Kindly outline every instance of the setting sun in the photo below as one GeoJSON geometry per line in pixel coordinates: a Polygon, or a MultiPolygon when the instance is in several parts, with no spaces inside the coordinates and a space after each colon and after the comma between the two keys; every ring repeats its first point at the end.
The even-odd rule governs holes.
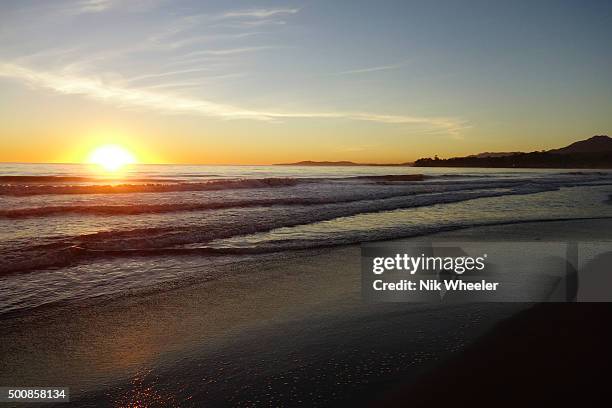
{"type": "Polygon", "coordinates": [[[88,162],[90,163],[99,165],[108,171],[116,171],[125,165],[137,163],[137,161],[133,154],[121,146],[115,145],[106,145],[97,148],[90,154],[88,162]]]}

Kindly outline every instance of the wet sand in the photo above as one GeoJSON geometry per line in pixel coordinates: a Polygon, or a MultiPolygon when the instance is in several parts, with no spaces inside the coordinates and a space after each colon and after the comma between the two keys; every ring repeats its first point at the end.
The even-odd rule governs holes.
{"type": "Polygon", "coordinates": [[[585,303],[563,304],[553,303],[537,305],[497,324],[482,337],[465,349],[430,370],[416,381],[404,381],[389,389],[378,397],[370,400],[368,405],[389,407],[480,406],[512,407],[521,406],[593,406],[609,404],[609,370],[612,354],[610,347],[612,336],[606,326],[612,314],[612,306],[608,303],[585,303]]]}
{"type": "MultiPolygon", "coordinates": [[[[498,323],[529,308],[530,304],[478,304],[456,305],[365,304],[360,293],[359,246],[341,248],[269,255],[227,266],[228,272],[220,279],[151,294],[97,302],[89,305],[70,304],[33,311],[26,315],[2,319],[3,330],[0,339],[0,383],[12,386],[69,386],[73,400],[80,406],[126,405],[137,400],[153,406],[225,406],[305,404],[323,406],[346,402],[365,404],[383,401],[391,403],[417,380],[422,381],[449,361],[470,353],[477,355],[483,346],[469,346],[488,332],[500,332],[498,323]]],[[[611,220],[584,220],[483,227],[436,234],[434,239],[541,240],[610,240],[611,220]]],[[[497,340],[506,345],[511,344],[505,337],[497,340]]]]}

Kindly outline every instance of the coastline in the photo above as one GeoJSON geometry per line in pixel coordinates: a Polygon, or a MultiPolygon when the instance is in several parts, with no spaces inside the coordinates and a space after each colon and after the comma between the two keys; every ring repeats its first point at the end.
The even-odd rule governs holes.
{"type": "MultiPolygon", "coordinates": [[[[169,405],[184,405],[186,401],[239,405],[252,397],[271,403],[282,403],[283,398],[301,398],[320,405],[341,401],[366,389],[373,395],[380,395],[398,382],[409,384],[447,358],[455,355],[501,321],[527,308],[528,304],[486,304],[438,306],[424,306],[409,304],[364,304],[360,295],[359,246],[296,252],[260,257],[257,264],[245,262],[239,266],[231,266],[223,278],[141,296],[130,296],[89,306],[69,305],[32,312],[30,316],[2,319],[5,327],[0,343],[3,371],[0,382],[55,384],[60,377],[73,388],[74,399],[86,407],[101,398],[106,402],[136,398],[165,398],[169,405]],[[149,394],[142,394],[145,389],[154,390],[149,394]]],[[[555,221],[469,228],[409,239],[470,239],[599,240],[608,239],[612,220],[555,221]]]]}
{"type": "Polygon", "coordinates": [[[605,328],[612,313],[612,61],[610,50],[612,2],[390,2],[306,1],[27,0],[0,2],[0,135],[0,405],[88,408],[431,407],[599,406],[607,397],[612,337],[605,328]]]}

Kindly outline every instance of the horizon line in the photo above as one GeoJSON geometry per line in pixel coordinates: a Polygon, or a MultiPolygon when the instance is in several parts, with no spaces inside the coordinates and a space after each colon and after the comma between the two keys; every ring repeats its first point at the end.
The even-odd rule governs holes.
{"type": "MultiPolygon", "coordinates": [[[[323,162],[332,163],[344,162],[351,163],[358,165],[375,165],[382,166],[386,165],[393,166],[404,165],[408,167],[406,163],[412,163],[415,161],[386,163],[376,163],[372,162],[366,163],[356,162],[348,160],[337,160],[333,161],[327,160],[298,160],[300,161],[285,163],[251,164],[221,163],[145,163],[143,162],[128,164],[124,166],[126,167],[137,165],[176,165],[193,166],[197,165],[210,166],[258,166],[291,165],[301,162],[310,162],[319,163],[323,162]]],[[[95,164],[84,162],[39,162],[17,161],[0,161],[0,164],[32,164],[55,165],[88,165],[97,166],[95,164]]]]}
{"type": "MultiPolygon", "coordinates": [[[[150,163],[141,162],[125,165],[186,165],[221,166],[262,166],[285,165],[294,165],[301,162],[322,163],[334,163],[343,162],[366,166],[368,165],[385,166],[408,166],[418,160],[432,157],[419,157],[419,158],[407,161],[379,163],[373,162],[357,162],[350,160],[318,160],[308,159],[291,162],[263,163],[256,164],[250,163],[244,164],[226,163],[150,163]]],[[[81,162],[58,162],[0,161],[0,164],[34,164],[57,165],[88,165],[93,163],[81,162]]],[[[550,149],[541,149],[530,151],[508,151],[504,152],[500,151],[486,151],[478,153],[474,153],[462,156],[450,156],[447,158],[466,157],[489,153],[531,153],[559,149],[558,147],[550,149]]],[[[573,145],[574,143],[586,141],[598,137],[605,137],[610,138],[607,133],[601,133],[582,139],[576,140],[561,148],[573,145]]]]}

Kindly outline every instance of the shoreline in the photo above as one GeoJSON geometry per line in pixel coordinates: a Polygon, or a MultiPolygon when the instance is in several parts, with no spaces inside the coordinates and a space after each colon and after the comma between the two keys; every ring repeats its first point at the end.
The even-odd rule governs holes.
{"type": "Polygon", "coordinates": [[[524,405],[528,400],[528,405],[563,406],[570,404],[583,405],[587,403],[595,404],[606,400],[608,385],[605,377],[597,374],[607,372],[609,362],[612,357],[609,347],[612,336],[601,324],[609,318],[612,307],[609,303],[576,304],[538,304],[496,324],[493,328],[466,348],[462,353],[454,355],[429,370],[415,381],[399,381],[369,400],[362,406],[401,407],[409,403],[414,407],[486,405],[513,407],[524,405]]]}
{"type": "MultiPolygon", "coordinates": [[[[234,395],[235,402],[253,393],[258,394],[258,386],[272,380],[275,395],[283,395],[284,384],[276,376],[293,372],[303,383],[316,373],[315,361],[323,367],[318,385],[322,399],[337,400],[330,382],[337,371],[334,364],[346,364],[346,375],[361,376],[365,383],[360,385],[346,377],[341,388],[348,395],[373,387],[379,391],[405,377],[409,382],[474,341],[498,322],[527,307],[523,304],[487,304],[460,306],[421,306],[410,304],[364,304],[360,295],[359,245],[315,250],[268,258],[256,265],[246,265],[219,280],[200,283],[147,295],[122,298],[88,307],[71,306],[35,312],[39,317],[1,319],[11,327],[0,336],[0,356],[11,356],[10,361],[0,361],[6,370],[0,377],[2,383],[11,380],[27,385],[36,379],[43,386],[62,378],[75,389],[74,398],[83,402],[128,395],[134,390],[133,381],[144,373],[161,393],[173,395],[185,387],[199,400],[221,403],[228,392],[236,392],[232,378],[242,378],[239,367],[251,367],[254,371],[240,381],[251,381],[253,388],[234,395]],[[201,378],[223,378],[227,382],[204,394],[195,376],[201,378]],[[186,378],[185,384],[176,384],[173,377],[186,378]],[[227,369],[235,373],[226,378],[227,369]],[[258,355],[266,362],[257,362],[258,355]]],[[[432,238],[446,240],[483,237],[510,240],[531,235],[531,239],[609,239],[611,220],[580,220],[479,227],[451,231],[399,241],[415,241],[432,238]]],[[[313,384],[306,394],[316,388],[313,384]]]]}
{"type": "MultiPolygon", "coordinates": [[[[574,223],[597,221],[605,222],[612,221],[612,216],[601,216],[597,217],[588,217],[507,221],[459,226],[442,229],[436,232],[402,238],[393,238],[384,240],[363,242],[369,245],[395,243],[407,241],[413,241],[426,240],[430,237],[441,239],[451,238],[459,234],[458,239],[464,239],[463,233],[469,239],[479,240],[477,236],[481,229],[502,230],[515,225],[518,229],[523,225],[537,224],[546,225],[566,222],[574,223]]],[[[10,321],[16,319],[26,319],[33,314],[58,311],[78,305],[89,307],[111,303],[119,298],[115,293],[107,296],[103,295],[86,299],[62,301],[55,303],[45,304],[34,308],[0,314],[0,321],[10,321]]],[[[337,245],[256,253],[232,254],[205,254],[204,257],[225,257],[234,255],[247,258],[252,256],[264,258],[266,262],[290,254],[298,258],[316,256],[321,253],[359,248],[361,244],[337,244],[337,245]]],[[[125,299],[146,297],[202,285],[208,284],[208,280],[191,278],[184,281],[168,282],[161,286],[153,286],[127,292],[120,297],[125,299]]],[[[547,237],[548,242],[572,240],[574,232],[570,231],[566,234],[562,233],[553,238],[547,237]]],[[[595,230],[591,240],[605,240],[612,239],[605,231],[595,230]]],[[[177,258],[192,259],[200,256],[194,250],[194,254],[178,255],[177,258]]],[[[10,274],[26,274],[37,272],[28,269],[10,274]]],[[[84,260],[91,262],[105,258],[90,257],[84,260]]],[[[165,254],[162,248],[160,252],[160,257],[169,256],[173,253],[165,254]]],[[[522,237],[516,236],[517,241],[523,240],[531,241],[522,237]]],[[[135,250],[132,256],[139,257],[138,250],[135,250]]],[[[120,257],[130,258],[127,254],[121,254],[120,257]]],[[[612,195],[610,195],[609,204],[612,204],[612,195]]],[[[241,263],[248,262],[248,259],[239,262],[241,263]]],[[[503,239],[509,239],[506,235],[503,239]]]]}

